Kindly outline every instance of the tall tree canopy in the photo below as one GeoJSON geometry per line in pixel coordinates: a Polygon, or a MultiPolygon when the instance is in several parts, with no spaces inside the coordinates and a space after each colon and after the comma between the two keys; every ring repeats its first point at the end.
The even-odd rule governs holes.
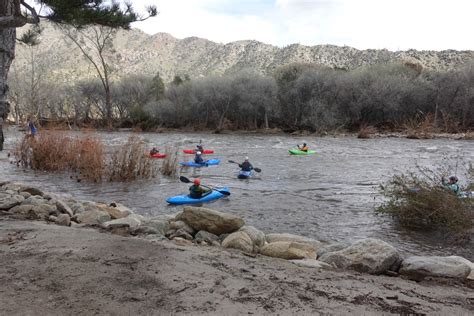
{"type": "MultiPolygon", "coordinates": [[[[34,0],[41,8],[38,13],[34,6],[30,5],[23,0],[1,0],[0,3],[0,150],[3,150],[3,134],[2,127],[3,119],[6,119],[9,111],[9,104],[7,100],[8,87],[7,82],[9,70],[15,54],[16,28],[25,26],[27,24],[40,24],[40,17],[49,20],[55,23],[66,24],[79,28],[89,25],[95,24],[115,28],[129,29],[132,22],[141,21],[156,15],[157,11],[156,7],[152,6],[147,7],[147,13],[144,17],[136,13],[130,3],[104,0],[34,0]]],[[[23,36],[22,40],[29,40],[23,36]]],[[[30,38],[34,39],[34,35],[30,38]]]]}

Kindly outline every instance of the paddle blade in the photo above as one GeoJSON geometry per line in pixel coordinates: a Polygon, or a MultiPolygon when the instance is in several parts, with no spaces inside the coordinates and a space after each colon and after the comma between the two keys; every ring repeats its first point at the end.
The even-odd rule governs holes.
{"type": "Polygon", "coordinates": [[[220,193],[225,196],[229,196],[232,194],[230,192],[226,191],[214,190],[220,193]]]}
{"type": "Polygon", "coordinates": [[[229,163],[238,163],[232,160],[228,160],[229,163]]]}
{"type": "Polygon", "coordinates": [[[262,170],[259,168],[255,168],[252,170],[254,170],[258,173],[260,173],[262,170]]]}
{"type": "Polygon", "coordinates": [[[186,183],[191,183],[191,179],[190,181],[187,177],[183,176],[179,176],[181,177],[179,178],[181,182],[186,183]]]}

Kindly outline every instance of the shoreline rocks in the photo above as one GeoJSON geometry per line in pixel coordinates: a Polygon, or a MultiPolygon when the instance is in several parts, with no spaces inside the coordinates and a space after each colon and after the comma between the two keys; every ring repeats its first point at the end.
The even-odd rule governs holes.
{"type": "Polygon", "coordinates": [[[348,269],[371,274],[379,274],[400,275],[417,281],[429,277],[436,277],[474,280],[474,263],[464,258],[456,256],[441,257],[437,256],[430,257],[414,256],[403,259],[397,249],[382,240],[367,238],[350,244],[342,243],[324,244],[318,240],[287,233],[272,233],[266,235],[255,227],[246,225],[243,219],[237,216],[202,207],[185,207],[182,212],[145,218],[122,204],[113,202],[108,205],[89,201],[78,201],[71,197],[63,197],[21,184],[10,182],[0,182],[0,214],[26,219],[48,220],[62,226],[94,226],[122,236],[138,235],[151,242],[169,239],[180,245],[186,246],[199,244],[239,250],[250,256],[262,255],[270,257],[288,260],[296,265],[317,271],[324,269],[348,269]]]}

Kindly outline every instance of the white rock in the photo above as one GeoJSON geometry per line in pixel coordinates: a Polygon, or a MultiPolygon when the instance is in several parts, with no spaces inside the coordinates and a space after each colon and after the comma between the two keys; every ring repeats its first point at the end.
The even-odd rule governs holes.
{"type": "Polygon", "coordinates": [[[309,244],[313,246],[317,251],[321,246],[322,248],[322,244],[320,241],[302,236],[286,233],[272,233],[266,235],[266,241],[269,243],[277,242],[282,241],[293,242],[309,244]]]}
{"type": "Polygon", "coordinates": [[[290,262],[302,267],[306,267],[315,268],[319,270],[322,269],[330,269],[334,268],[330,265],[324,262],[313,259],[303,259],[301,260],[290,260],[290,262]]]}
{"type": "Polygon", "coordinates": [[[278,241],[267,244],[260,249],[260,253],[266,256],[285,259],[289,260],[292,259],[316,259],[316,252],[314,246],[308,243],[301,243],[286,241],[278,241]]]}
{"type": "Polygon", "coordinates": [[[248,252],[249,253],[253,252],[253,243],[251,239],[247,234],[247,233],[240,231],[231,234],[224,239],[221,245],[225,248],[229,248],[238,249],[244,252],[248,252]]]}
{"type": "Polygon", "coordinates": [[[346,268],[368,273],[373,274],[379,274],[387,272],[391,267],[401,260],[400,254],[394,247],[383,241],[376,239],[365,239],[354,243],[348,247],[338,251],[324,254],[318,260],[322,261],[340,268],[346,268]]]}
{"type": "Polygon", "coordinates": [[[403,259],[400,270],[400,274],[405,275],[414,280],[420,280],[428,276],[465,279],[471,274],[471,268],[467,262],[469,260],[456,256],[447,256],[449,257],[433,256],[427,257],[421,256],[414,256],[403,259]]]}

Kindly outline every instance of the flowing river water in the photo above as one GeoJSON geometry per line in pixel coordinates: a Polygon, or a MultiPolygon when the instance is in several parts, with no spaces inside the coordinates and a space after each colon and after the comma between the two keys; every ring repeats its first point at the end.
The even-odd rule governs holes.
{"type": "MultiPolygon", "coordinates": [[[[192,149],[201,139],[205,148],[215,150],[215,154],[205,157],[221,159],[221,165],[198,169],[189,168],[180,170],[180,174],[191,178],[199,176],[204,184],[230,187],[230,197],[206,205],[211,208],[240,215],[248,223],[266,232],[288,232],[327,241],[349,241],[370,237],[379,238],[388,242],[404,252],[415,254],[459,254],[473,261],[474,257],[474,245],[472,241],[467,245],[457,246],[450,241],[430,233],[408,231],[398,226],[388,216],[377,214],[374,210],[383,200],[377,188],[396,172],[415,169],[416,164],[423,166],[432,166],[441,162],[446,155],[463,157],[465,161],[474,161],[474,141],[458,141],[445,139],[425,140],[411,140],[400,138],[381,138],[362,140],[352,137],[298,137],[278,135],[180,133],[143,133],[138,135],[150,146],[162,148],[166,145],[177,145],[182,149],[187,148],[192,149]],[[236,179],[238,167],[227,160],[242,161],[244,156],[249,156],[251,163],[263,171],[257,177],[247,180],[236,179]],[[290,156],[287,150],[304,141],[318,153],[310,156],[290,156]]],[[[181,210],[183,206],[168,206],[164,199],[171,196],[186,193],[189,185],[180,182],[176,177],[171,178],[161,176],[152,180],[123,183],[104,182],[99,184],[83,181],[79,183],[64,174],[54,174],[21,169],[9,163],[6,153],[12,150],[20,134],[12,128],[6,131],[6,149],[0,155],[0,180],[9,179],[35,185],[47,191],[69,194],[80,199],[109,202],[116,201],[125,204],[140,214],[148,216],[173,213],[181,210]]],[[[109,147],[124,144],[130,133],[122,132],[107,133],[100,132],[93,134],[100,136],[109,147]]],[[[192,155],[180,155],[180,161],[192,159],[192,155]]],[[[464,166],[458,165],[460,174],[464,166]]]]}

